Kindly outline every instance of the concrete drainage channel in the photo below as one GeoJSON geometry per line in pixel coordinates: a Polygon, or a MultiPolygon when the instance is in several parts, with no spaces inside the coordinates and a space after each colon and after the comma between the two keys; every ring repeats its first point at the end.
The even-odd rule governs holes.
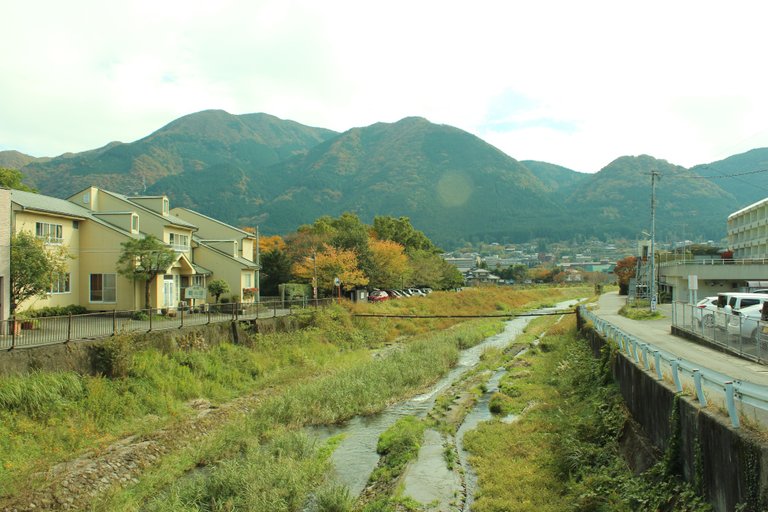
{"type": "MultiPolygon", "coordinates": [[[[479,363],[482,353],[490,348],[504,349],[510,346],[533,317],[519,317],[507,323],[504,331],[461,353],[458,365],[426,393],[396,404],[373,416],[356,417],[342,425],[315,427],[308,431],[321,441],[341,434],[343,439],[332,456],[336,481],[349,489],[351,495],[357,497],[363,492],[371,474],[379,462],[376,446],[380,435],[403,416],[414,416],[422,419],[433,409],[437,397],[446,391],[479,363]]],[[[450,511],[469,510],[476,486],[476,479],[467,459],[468,455],[463,449],[463,437],[467,432],[476,428],[479,423],[491,419],[492,415],[489,409],[489,402],[506,370],[502,367],[493,373],[488,380],[483,394],[464,418],[455,436],[447,436],[431,428],[426,431],[417,460],[411,463],[402,477],[404,495],[424,504],[429,510],[450,511]],[[459,464],[449,469],[445,454],[446,449],[457,450],[459,464]]],[[[557,305],[556,309],[567,308],[577,301],[567,301],[557,305]]],[[[501,421],[514,421],[515,417],[511,415],[501,421]]]]}

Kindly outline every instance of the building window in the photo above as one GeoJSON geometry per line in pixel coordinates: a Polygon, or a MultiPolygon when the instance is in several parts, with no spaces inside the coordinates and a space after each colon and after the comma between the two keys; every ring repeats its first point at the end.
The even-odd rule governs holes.
{"type": "Polygon", "coordinates": [[[116,302],[116,274],[90,274],[90,302],[112,303],[116,302]]]}
{"type": "Polygon", "coordinates": [[[73,220],[72,222],[72,226],[75,230],[79,229],[79,221],[77,220],[73,220]]]}
{"type": "Polygon", "coordinates": [[[61,244],[63,241],[63,230],[61,224],[56,224],[40,222],[36,222],[36,237],[49,244],[61,244]]]}
{"type": "Polygon", "coordinates": [[[205,283],[205,276],[201,275],[196,275],[192,276],[192,286],[197,286],[204,287],[205,283]]]}
{"type": "Polygon", "coordinates": [[[245,277],[244,282],[245,286],[243,287],[247,288],[251,288],[252,286],[252,276],[250,273],[246,273],[244,277],[245,277]]]}
{"type": "Polygon", "coordinates": [[[71,292],[70,285],[70,273],[65,273],[61,274],[54,274],[50,290],[50,294],[63,294],[71,292]]]}
{"type": "Polygon", "coordinates": [[[131,221],[131,229],[132,233],[138,233],[139,231],[139,216],[135,214],[132,214],[131,221]]]}
{"type": "Polygon", "coordinates": [[[174,249],[181,250],[187,250],[189,247],[189,236],[175,233],[169,233],[169,243],[174,249]]]}

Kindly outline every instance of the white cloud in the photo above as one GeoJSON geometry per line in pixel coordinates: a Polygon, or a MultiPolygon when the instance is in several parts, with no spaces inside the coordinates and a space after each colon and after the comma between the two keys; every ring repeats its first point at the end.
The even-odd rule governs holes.
{"type": "Polygon", "coordinates": [[[312,1],[147,1],[113,4],[88,0],[54,3],[33,0],[8,6],[4,15],[5,34],[0,46],[0,63],[7,77],[0,84],[0,149],[14,149],[40,156],[93,148],[114,140],[133,141],[182,115],[209,108],[223,108],[233,113],[265,112],[307,124],[339,130],[416,115],[474,132],[517,159],[541,159],[583,171],[595,171],[620,155],[647,153],[685,166],[706,162],[768,143],[766,90],[768,75],[763,66],[763,21],[768,8],[755,1],[726,4],[704,1],[626,3],[609,1],[477,2],[434,1],[373,3],[345,0],[312,1]]]}

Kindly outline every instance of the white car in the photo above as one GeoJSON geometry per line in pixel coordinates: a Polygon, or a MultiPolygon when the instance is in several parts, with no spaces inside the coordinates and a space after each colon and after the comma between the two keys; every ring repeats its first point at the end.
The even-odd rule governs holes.
{"type": "Polygon", "coordinates": [[[715,322],[715,315],[717,311],[717,306],[718,296],[710,296],[699,301],[693,311],[693,315],[699,324],[700,325],[706,328],[710,328],[714,326],[715,322]]]}
{"type": "Polygon", "coordinates": [[[768,334],[764,329],[768,327],[768,323],[761,321],[761,316],[762,304],[752,305],[735,312],[727,326],[728,333],[732,335],[738,335],[742,338],[751,340],[756,342],[762,333],[768,334]]]}

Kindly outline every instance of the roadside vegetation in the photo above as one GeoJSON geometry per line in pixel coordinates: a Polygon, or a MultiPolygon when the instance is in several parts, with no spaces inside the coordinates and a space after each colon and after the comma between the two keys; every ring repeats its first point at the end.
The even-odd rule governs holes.
{"type": "MultiPolygon", "coordinates": [[[[190,501],[185,496],[206,496],[204,491],[190,491],[185,487],[213,489],[211,482],[201,483],[190,477],[171,487],[172,483],[196,466],[210,467],[221,478],[216,485],[238,487],[237,482],[222,483],[238,475],[225,464],[245,464],[255,471],[265,467],[270,456],[277,465],[287,464],[306,469],[306,486],[315,486],[328,452],[287,433],[284,428],[316,423],[334,423],[360,413],[371,413],[432,383],[455,364],[458,350],[476,343],[500,329],[501,320],[490,319],[460,322],[455,319],[354,319],[352,312],[389,311],[405,314],[457,312],[463,314],[509,314],[516,310],[586,294],[583,288],[513,290],[499,288],[436,293],[425,298],[378,305],[345,304],[314,313],[306,322],[306,328],[288,333],[254,334],[246,344],[208,346],[205,340],[194,340],[187,346],[164,350],[137,347],[131,336],[118,336],[102,345],[103,374],[89,377],[68,372],[43,372],[0,378],[0,488],[6,498],[43,485],[42,471],[59,461],[67,460],[87,450],[98,450],[127,435],[144,435],[161,428],[170,428],[194,414],[196,401],[224,404],[238,397],[253,397],[258,404],[248,415],[235,414],[197,446],[180,448],[164,458],[134,485],[114,492],[94,507],[106,510],[134,510],[168,486],[177,506],[163,510],[195,510],[200,501],[190,501]]],[[[343,499],[343,490],[331,487],[318,496],[343,499]]],[[[153,510],[162,510],[170,501],[163,498],[150,503],[153,510]]],[[[262,508],[262,502],[252,501],[257,510],[292,510],[275,506],[262,508]]],[[[264,489],[273,489],[276,484],[265,479],[264,489]]],[[[215,510],[234,510],[229,504],[215,510]]],[[[282,474],[275,469],[269,476],[282,474]]]]}
{"type": "Polygon", "coordinates": [[[547,335],[537,347],[507,364],[509,372],[501,381],[497,409],[500,415],[514,414],[519,417],[512,423],[488,421],[465,436],[465,446],[472,454],[471,462],[479,477],[479,488],[472,510],[478,512],[505,510],[546,512],[579,511],[709,511],[710,507],[662,461],[641,475],[635,478],[620,454],[618,440],[628,415],[617,389],[611,382],[605,362],[594,358],[583,341],[577,338],[573,319],[568,319],[549,328],[547,335]]]}
{"type": "Polygon", "coordinates": [[[651,313],[650,306],[650,301],[646,300],[637,300],[630,304],[623,305],[618,312],[621,315],[634,320],[650,320],[662,318],[664,317],[663,313],[657,309],[657,310],[651,313]]]}

